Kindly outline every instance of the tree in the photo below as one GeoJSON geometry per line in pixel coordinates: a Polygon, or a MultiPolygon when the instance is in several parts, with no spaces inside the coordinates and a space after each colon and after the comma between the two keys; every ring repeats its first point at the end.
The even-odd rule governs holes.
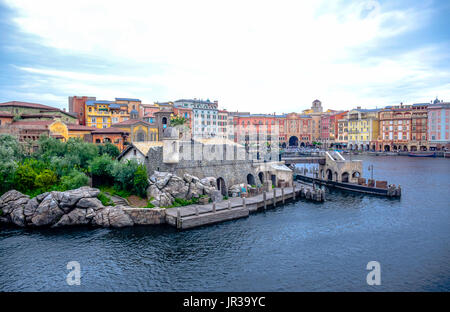
{"type": "Polygon", "coordinates": [[[36,175],[35,182],[35,187],[45,192],[46,191],[57,183],[57,178],[56,174],[52,171],[48,169],[46,169],[36,175]]]}
{"type": "Polygon", "coordinates": [[[114,163],[114,162],[111,157],[111,156],[104,154],[105,155],[98,156],[91,161],[90,160],[89,167],[89,172],[93,175],[97,175],[95,176],[106,178],[110,178],[113,176],[112,174],[114,163]]]}
{"type": "Polygon", "coordinates": [[[148,186],[149,186],[147,173],[146,169],[143,165],[139,165],[136,170],[134,174],[133,185],[133,191],[138,195],[142,197],[146,197],[146,191],[148,186]]]}
{"type": "Polygon", "coordinates": [[[118,148],[118,147],[111,143],[108,143],[104,144],[98,145],[99,150],[99,154],[104,155],[102,154],[106,154],[112,157],[113,158],[117,158],[118,155],[119,157],[120,152],[118,148]]]}
{"type": "Polygon", "coordinates": [[[15,171],[14,178],[14,184],[15,186],[18,190],[23,192],[27,192],[34,189],[35,184],[35,180],[37,175],[29,163],[22,163],[24,164],[19,164],[17,170],[15,171]]]}
{"type": "Polygon", "coordinates": [[[175,127],[176,126],[182,126],[186,123],[186,119],[184,117],[176,116],[172,118],[171,119],[170,124],[175,127]]]}
{"type": "Polygon", "coordinates": [[[88,184],[89,178],[83,173],[76,170],[72,170],[67,176],[63,176],[61,179],[60,187],[61,191],[62,191],[79,188],[79,187],[84,186],[88,184]]]}

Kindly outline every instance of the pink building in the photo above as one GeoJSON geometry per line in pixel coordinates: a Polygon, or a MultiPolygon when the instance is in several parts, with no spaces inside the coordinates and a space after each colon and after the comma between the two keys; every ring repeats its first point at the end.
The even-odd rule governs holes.
{"type": "Polygon", "coordinates": [[[430,149],[439,149],[445,148],[450,149],[450,102],[441,102],[437,99],[430,105],[428,105],[428,135],[429,145],[430,149]]]}

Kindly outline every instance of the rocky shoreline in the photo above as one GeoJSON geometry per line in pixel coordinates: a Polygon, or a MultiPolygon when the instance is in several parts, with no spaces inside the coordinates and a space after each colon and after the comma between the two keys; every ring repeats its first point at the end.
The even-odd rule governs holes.
{"type": "Polygon", "coordinates": [[[82,225],[86,225],[102,227],[118,227],[132,226],[135,224],[158,224],[164,222],[165,214],[164,209],[158,208],[147,209],[145,208],[134,208],[123,206],[104,206],[97,198],[100,192],[97,188],[83,187],[76,189],[63,192],[54,191],[41,194],[31,199],[30,197],[12,189],[0,197],[0,208],[2,212],[0,219],[0,223],[7,224],[12,224],[22,227],[50,227],[54,228],[66,226],[82,225]],[[138,211],[146,210],[149,212],[144,215],[138,211]]]}

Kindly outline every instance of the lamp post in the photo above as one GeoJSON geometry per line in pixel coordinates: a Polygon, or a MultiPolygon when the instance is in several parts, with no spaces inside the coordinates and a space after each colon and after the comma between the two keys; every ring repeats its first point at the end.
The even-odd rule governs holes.
{"type": "Polygon", "coordinates": [[[371,178],[373,181],[373,168],[374,170],[373,164],[371,165],[369,165],[368,169],[371,173],[371,178]]]}

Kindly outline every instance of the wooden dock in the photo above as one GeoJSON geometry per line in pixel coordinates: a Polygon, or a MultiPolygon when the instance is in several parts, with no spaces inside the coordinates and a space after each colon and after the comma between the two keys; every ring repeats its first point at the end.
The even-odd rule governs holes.
{"type": "Polygon", "coordinates": [[[206,205],[192,205],[183,207],[171,208],[166,208],[166,223],[180,229],[188,229],[201,226],[231,220],[246,217],[248,217],[250,213],[284,204],[287,200],[296,200],[302,198],[319,202],[325,201],[324,191],[319,188],[313,188],[312,186],[294,182],[294,187],[279,188],[275,188],[270,191],[248,198],[243,198],[237,197],[215,203],[210,203],[206,205]]]}

